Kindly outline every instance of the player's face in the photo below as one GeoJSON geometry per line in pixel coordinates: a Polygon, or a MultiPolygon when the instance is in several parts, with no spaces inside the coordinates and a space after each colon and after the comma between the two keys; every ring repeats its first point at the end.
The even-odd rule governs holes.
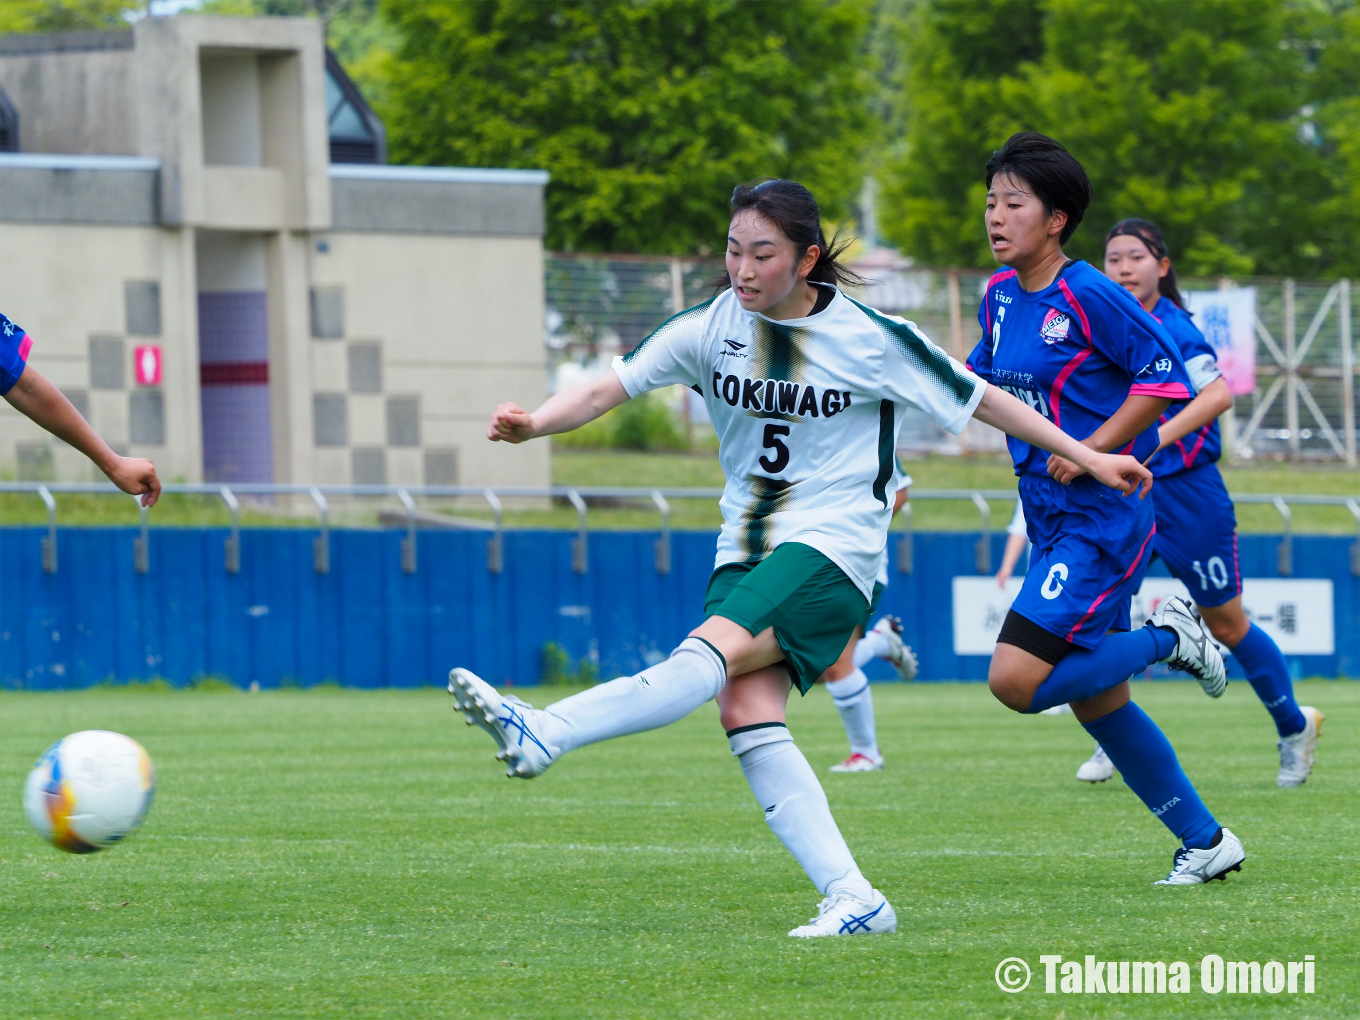
{"type": "Polygon", "coordinates": [[[1048,211],[1026,182],[1009,174],[1001,174],[994,177],[988,195],[985,221],[992,252],[997,261],[1003,265],[1022,267],[1042,257],[1058,244],[1058,238],[1066,221],[1066,214],[1058,210],[1048,211]]]}
{"type": "Polygon", "coordinates": [[[740,212],[732,219],[727,240],[726,267],[732,288],[744,310],[768,314],[779,309],[804,283],[814,264],[820,250],[813,244],[800,260],[795,245],[778,226],[754,210],[748,209],[740,212]]]}
{"type": "Polygon", "coordinates": [[[1157,259],[1141,238],[1129,235],[1121,235],[1113,238],[1107,243],[1105,251],[1105,272],[1107,276],[1127,289],[1147,308],[1155,307],[1159,294],[1159,281],[1169,272],[1170,258],[1157,259]]]}

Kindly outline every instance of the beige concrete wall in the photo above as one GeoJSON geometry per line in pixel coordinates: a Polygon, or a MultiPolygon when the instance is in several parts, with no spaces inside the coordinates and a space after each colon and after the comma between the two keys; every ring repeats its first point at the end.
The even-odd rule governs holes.
{"type": "Polygon", "coordinates": [[[68,52],[45,52],[0,54],[0,84],[20,113],[20,147],[23,152],[78,154],[135,155],[139,152],[139,133],[134,96],[133,52],[130,48],[68,52]]]}
{"type": "MultiPolygon", "coordinates": [[[[344,296],[344,339],[311,341],[313,386],[320,392],[346,391],[346,343],[377,340],[382,346],[382,394],[349,394],[350,446],[379,445],[385,434],[385,397],[416,394],[420,399],[420,449],[388,448],[388,481],[393,484],[423,482],[423,450],[456,448],[460,484],[543,485],[550,484],[550,447],[546,442],[512,446],[489,443],[484,437],[485,423],[497,402],[512,400],[532,409],[545,398],[547,390],[541,243],[539,239],[334,232],[318,236],[310,254],[312,286],[341,288],[344,296]]],[[[324,481],[348,480],[344,459],[333,449],[316,451],[317,476],[324,481]]]]}
{"type": "MultiPolygon", "coordinates": [[[[92,425],[117,449],[154,458],[164,478],[200,479],[201,453],[196,315],[192,232],[140,227],[0,223],[0,310],[22,326],[35,341],[28,363],[87,406],[92,425]],[[129,429],[129,397],[134,388],[133,349],[145,343],[162,347],[166,443],[160,446],[131,446],[129,429]],[[128,336],[124,285],[128,281],[158,281],[161,295],[161,335],[128,336]],[[90,338],[122,339],[125,383],[121,389],[98,389],[91,386],[90,338]]],[[[58,478],[91,481],[98,476],[89,462],[4,404],[0,404],[0,471],[11,473],[17,469],[16,445],[49,446],[58,478]]]]}

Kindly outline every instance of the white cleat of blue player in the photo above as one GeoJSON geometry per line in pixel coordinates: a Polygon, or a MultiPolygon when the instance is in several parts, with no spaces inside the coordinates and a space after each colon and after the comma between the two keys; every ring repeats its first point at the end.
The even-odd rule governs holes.
{"type": "Polygon", "coordinates": [[[1325,716],[1316,708],[1309,706],[1299,706],[1306,721],[1305,728],[1298,733],[1282,738],[1278,742],[1280,757],[1280,768],[1276,784],[1282,788],[1298,787],[1306,781],[1313,770],[1317,741],[1325,716]]]}
{"type": "Polygon", "coordinates": [[[1075,778],[1080,781],[1092,783],[1104,782],[1110,779],[1115,771],[1114,765],[1101,747],[1097,744],[1093,755],[1078,768],[1075,778]]]}
{"type": "Polygon", "coordinates": [[[456,710],[463,714],[468,725],[477,725],[491,735],[498,748],[495,758],[507,764],[507,777],[529,779],[541,774],[553,763],[555,752],[541,737],[540,712],[516,697],[501,694],[470,671],[462,668],[456,668],[450,671],[448,690],[454,699],[456,710]]]}
{"type": "Polygon", "coordinates": [[[1202,623],[1200,618],[1186,602],[1176,596],[1160,602],[1146,625],[1167,628],[1177,635],[1177,645],[1170,658],[1164,660],[1172,667],[1189,673],[1199,681],[1206,694],[1213,698],[1221,697],[1227,686],[1226,669],[1220,652],[1202,623]]]}
{"type": "Polygon", "coordinates": [[[884,896],[875,888],[871,899],[865,900],[849,894],[832,894],[823,899],[819,905],[817,915],[806,924],[792,930],[789,935],[796,938],[807,938],[878,934],[896,932],[897,923],[895,912],[884,896]]]}
{"type": "Polygon", "coordinates": [[[1242,842],[1229,830],[1223,827],[1220,831],[1221,837],[1216,845],[1205,849],[1180,848],[1174,854],[1173,867],[1168,877],[1155,883],[1159,885],[1189,885],[1206,883],[1214,879],[1225,880],[1228,872],[1239,871],[1246,856],[1242,842]]]}

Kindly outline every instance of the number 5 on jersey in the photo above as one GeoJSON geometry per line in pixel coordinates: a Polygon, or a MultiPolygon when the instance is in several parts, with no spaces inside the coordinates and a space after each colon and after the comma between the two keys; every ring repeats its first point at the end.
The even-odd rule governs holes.
{"type": "Polygon", "coordinates": [[[773,460],[764,455],[759,458],[759,464],[767,472],[772,475],[780,474],[789,464],[791,455],[788,446],[783,442],[782,437],[790,436],[791,430],[789,426],[770,423],[764,426],[763,445],[765,449],[774,451],[773,460]]]}

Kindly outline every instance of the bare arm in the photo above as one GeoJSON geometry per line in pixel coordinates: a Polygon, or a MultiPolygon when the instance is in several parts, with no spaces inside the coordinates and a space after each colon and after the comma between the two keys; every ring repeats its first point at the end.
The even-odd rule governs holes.
{"type": "MultiPolygon", "coordinates": [[[[1126,445],[1153,424],[1170,403],[1170,399],[1137,394],[1129,395],[1117,411],[1090,436],[1082,441],[1083,445],[1102,452],[1107,452],[1126,445]]],[[[1067,484],[1084,472],[1071,459],[1059,456],[1049,458],[1048,467],[1049,474],[1062,483],[1067,484]]]]}
{"type": "Polygon", "coordinates": [[[1021,401],[995,386],[989,386],[975,412],[974,417],[1032,445],[1066,458],[1107,486],[1126,492],[1139,491],[1140,499],[1151,489],[1152,474],[1133,458],[1098,452],[1074,439],[1021,401]]]}
{"type": "Polygon", "coordinates": [[[597,418],[628,400],[629,396],[618,376],[610,369],[594,380],[568,388],[552,396],[531,414],[513,403],[503,403],[497,406],[487,429],[487,439],[518,444],[537,437],[571,431],[597,418]]]}
{"type": "Polygon", "coordinates": [[[1203,388],[1189,404],[1159,428],[1160,449],[1167,446],[1192,433],[1215,419],[1234,404],[1225,379],[1220,377],[1203,388]]]}
{"type": "Polygon", "coordinates": [[[1027,543],[1027,536],[1023,534],[1008,534],[1001,565],[995,577],[998,586],[1004,589],[1007,582],[1011,577],[1015,567],[1027,543]]]}
{"type": "Polygon", "coordinates": [[[33,367],[27,365],[16,383],[5,396],[10,405],[42,427],[84,454],[116,485],[125,492],[141,496],[141,504],[150,508],[158,499],[162,488],[151,460],[118,456],[102,439],[62,393],[33,367]]]}

